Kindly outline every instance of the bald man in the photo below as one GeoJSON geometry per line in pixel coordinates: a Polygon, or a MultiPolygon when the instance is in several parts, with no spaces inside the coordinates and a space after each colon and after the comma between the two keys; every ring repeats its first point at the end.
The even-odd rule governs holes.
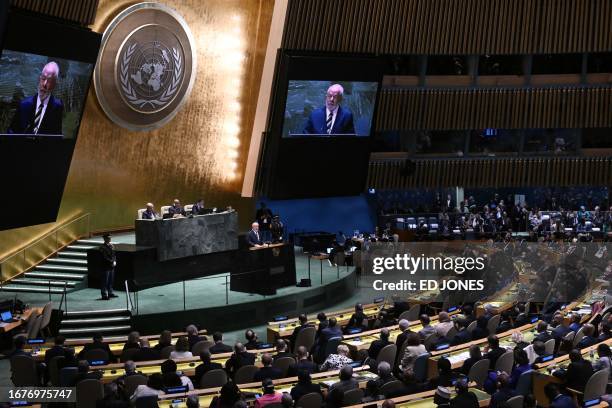
{"type": "Polygon", "coordinates": [[[333,84],[328,89],[326,93],[324,106],[312,111],[303,129],[303,134],[317,134],[321,135],[342,134],[355,134],[352,114],[348,108],[344,108],[340,105],[343,99],[344,89],[340,84],[333,84]]]}
{"type": "Polygon", "coordinates": [[[63,104],[61,100],[54,97],[52,93],[56,86],[59,75],[59,65],[55,62],[51,61],[44,66],[38,79],[38,89],[36,94],[22,100],[18,106],[10,126],[6,133],[17,134],[54,135],[62,135],[63,104]]]}
{"type": "Polygon", "coordinates": [[[247,238],[249,246],[252,247],[259,247],[263,245],[263,240],[262,242],[259,230],[259,225],[257,222],[253,222],[252,227],[248,234],[247,238]]]}
{"type": "Polygon", "coordinates": [[[151,203],[147,203],[146,205],[146,209],[142,214],[142,219],[153,220],[154,220],[159,217],[158,216],[154,209],[154,205],[151,203]]]}

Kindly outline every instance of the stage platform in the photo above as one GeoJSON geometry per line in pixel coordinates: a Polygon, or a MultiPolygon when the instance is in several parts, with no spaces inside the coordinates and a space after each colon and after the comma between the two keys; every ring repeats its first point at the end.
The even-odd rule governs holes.
{"type": "MultiPolygon", "coordinates": [[[[293,286],[278,289],[277,294],[267,296],[229,291],[229,272],[206,277],[172,283],[141,290],[137,293],[130,292],[130,304],[124,290],[115,292],[119,297],[107,301],[97,300],[100,296],[99,289],[87,288],[67,293],[67,311],[94,311],[104,309],[122,309],[131,308],[133,312],[132,324],[142,332],[158,332],[163,329],[182,330],[186,325],[194,322],[203,327],[213,327],[218,330],[231,330],[263,324],[275,316],[287,314],[293,316],[301,312],[309,312],[318,311],[339,303],[352,296],[356,289],[356,275],[353,267],[331,267],[327,261],[312,259],[310,263],[310,271],[311,287],[299,287],[293,286]]],[[[59,307],[62,295],[30,294],[19,294],[18,298],[31,305],[41,305],[52,299],[55,308],[59,307]]],[[[296,247],[295,258],[297,282],[309,278],[309,258],[296,247]]],[[[132,244],[136,241],[133,233],[113,234],[113,242],[132,244]]],[[[0,293],[0,300],[14,298],[14,293],[0,293]]],[[[66,310],[65,302],[61,309],[66,310]]]]}

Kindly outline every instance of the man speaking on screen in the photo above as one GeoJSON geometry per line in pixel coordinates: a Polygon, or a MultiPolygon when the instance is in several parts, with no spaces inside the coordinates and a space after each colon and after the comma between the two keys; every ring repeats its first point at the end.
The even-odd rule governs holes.
{"type": "Polygon", "coordinates": [[[9,129],[6,133],[18,134],[62,135],[62,127],[63,105],[61,100],[54,97],[52,93],[55,88],[59,74],[59,65],[55,62],[51,61],[44,66],[39,77],[37,94],[23,99],[18,106],[9,129]]]}
{"type": "Polygon", "coordinates": [[[325,99],[325,106],[316,109],[312,111],[303,129],[303,134],[329,134],[355,134],[353,120],[353,116],[350,110],[341,106],[344,90],[340,84],[333,84],[328,88],[325,99]]]}

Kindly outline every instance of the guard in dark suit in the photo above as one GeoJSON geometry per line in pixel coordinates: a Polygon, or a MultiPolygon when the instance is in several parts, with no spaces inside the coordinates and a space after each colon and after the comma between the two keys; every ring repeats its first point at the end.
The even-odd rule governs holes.
{"type": "Polygon", "coordinates": [[[303,129],[303,134],[319,134],[323,135],[328,134],[355,134],[353,116],[349,109],[339,106],[342,101],[344,89],[340,84],[334,84],[328,88],[325,101],[325,106],[312,111],[303,129]]]}
{"type": "Polygon", "coordinates": [[[102,254],[104,265],[103,273],[101,281],[101,300],[107,300],[118,296],[113,293],[114,271],[116,264],[116,256],[114,247],[111,242],[111,238],[109,234],[104,234],[103,238],[105,243],[98,248],[102,254]]]}
{"type": "Polygon", "coordinates": [[[252,228],[249,232],[247,236],[247,240],[248,244],[250,247],[254,247],[263,245],[263,240],[262,242],[261,236],[259,232],[259,225],[257,222],[253,222],[255,223],[252,223],[252,228]]]}
{"type": "Polygon", "coordinates": [[[59,74],[59,65],[55,62],[51,61],[44,66],[39,77],[38,89],[38,93],[21,101],[16,111],[7,133],[24,134],[37,134],[62,135],[63,102],[53,96],[52,93],[56,85],[59,74]]]}

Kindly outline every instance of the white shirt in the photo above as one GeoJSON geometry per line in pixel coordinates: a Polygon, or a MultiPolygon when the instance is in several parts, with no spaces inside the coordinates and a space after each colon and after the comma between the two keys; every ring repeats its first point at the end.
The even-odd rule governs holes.
{"type": "Polygon", "coordinates": [[[326,107],[326,115],[325,119],[327,124],[327,119],[329,116],[330,112],[332,113],[332,118],[330,130],[330,135],[331,133],[331,129],[333,129],[338,110],[338,106],[334,111],[331,111],[326,107]]]}
{"type": "Polygon", "coordinates": [[[176,351],[172,351],[170,355],[170,359],[178,359],[189,358],[193,357],[191,352],[189,351],[182,352],[176,351]]]}
{"type": "MultiPolygon", "coordinates": [[[[42,121],[44,117],[49,100],[50,96],[48,96],[43,100],[41,102],[40,96],[38,93],[37,98],[36,108],[34,112],[34,118],[36,115],[36,111],[37,113],[41,103],[43,104],[40,121],[39,123],[42,124],[42,121]]],[[[32,123],[32,130],[34,130],[36,126],[36,122],[32,123]]],[[[40,129],[40,124],[39,127],[40,129]]]]}
{"type": "Polygon", "coordinates": [[[152,396],[158,396],[164,394],[164,392],[160,390],[158,390],[151,388],[146,385],[138,385],[134,393],[131,397],[130,400],[134,403],[138,398],[152,396]]]}

